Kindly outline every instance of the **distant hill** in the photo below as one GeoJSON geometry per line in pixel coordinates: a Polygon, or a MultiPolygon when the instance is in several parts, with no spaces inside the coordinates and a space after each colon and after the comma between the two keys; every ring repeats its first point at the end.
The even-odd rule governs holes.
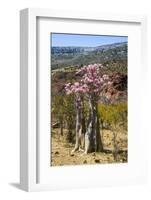
{"type": "Polygon", "coordinates": [[[52,69],[58,69],[73,66],[80,66],[93,63],[100,63],[104,65],[109,71],[126,72],[127,72],[127,42],[122,42],[124,43],[117,43],[105,45],[94,47],[52,47],[51,50],[51,65],[52,69]]]}

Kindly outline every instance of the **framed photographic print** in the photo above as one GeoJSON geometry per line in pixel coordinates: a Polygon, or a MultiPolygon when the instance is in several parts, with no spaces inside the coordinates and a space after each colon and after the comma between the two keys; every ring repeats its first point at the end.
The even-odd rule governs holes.
{"type": "Polygon", "coordinates": [[[24,190],[29,191],[64,189],[88,187],[96,187],[114,185],[124,185],[141,183],[145,183],[147,175],[146,164],[146,133],[142,117],[141,116],[143,94],[146,66],[146,16],[130,16],[114,15],[95,13],[55,11],[44,9],[25,9],[20,12],[20,31],[21,35],[20,40],[21,48],[20,59],[21,63],[20,74],[20,158],[20,180],[21,186],[24,190]]]}

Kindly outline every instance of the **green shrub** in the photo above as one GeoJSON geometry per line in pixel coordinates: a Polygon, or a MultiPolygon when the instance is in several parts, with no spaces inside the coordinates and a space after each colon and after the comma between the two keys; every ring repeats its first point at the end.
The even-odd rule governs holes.
{"type": "Polygon", "coordinates": [[[99,104],[98,107],[99,115],[102,122],[102,123],[106,123],[110,125],[113,129],[114,128],[117,126],[121,126],[125,129],[127,129],[127,102],[122,103],[112,104],[99,104]]]}

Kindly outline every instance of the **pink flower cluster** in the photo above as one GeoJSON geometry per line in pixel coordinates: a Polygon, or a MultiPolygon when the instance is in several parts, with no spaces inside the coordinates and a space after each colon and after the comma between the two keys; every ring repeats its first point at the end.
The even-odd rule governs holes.
{"type": "Polygon", "coordinates": [[[77,73],[78,74],[82,73],[80,72],[85,73],[93,73],[91,74],[95,73],[93,74],[98,73],[99,73],[99,70],[104,67],[103,66],[102,64],[91,64],[87,66],[83,66],[77,73]]]}
{"type": "Polygon", "coordinates": [[[77,73],[77,74],[81,74],[82,76],[81,80],[79,82],[75,82],[74,84],[69,83],[65,85],[65,89],[67,93],[68,94],[75,93],[82,94],[95,95],[99,95],[101,91],[103,86],[109,79],[108,75],[106,75],[106,74],[101,77],[100,72],[100,68],[104,67],[100,64],[90,64],[92,65],[85,66],[80,69],[77,73]]]}
{"type": "Polygon", "coordinates": [[[84,85],[80,82],[81,83],[77,82],[73,83],[75,84],[68,83],[65,85],[65,89],[67,94],[77,93],[82,94],[86,93],[87,92],[87,88],[86,85],[84,85]]]}

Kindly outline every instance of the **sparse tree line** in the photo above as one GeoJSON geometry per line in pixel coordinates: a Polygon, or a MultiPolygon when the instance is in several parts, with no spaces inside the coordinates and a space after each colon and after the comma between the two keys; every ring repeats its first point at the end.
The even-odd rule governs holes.
{"type": "Polygon", "coordinates": [[[101,74],[101,70],[103,66],[99,64],[94,64],[82,67],[76,74],[80,75],[81,78],[80,81],[66,84],[65,87],[66,94],[54,97],[52,105],[52,114],[59,122],[60,131],[60,135],[63,135],[63,129],[65,126],[68,131],[67,134],[67,139],[70,143],[72,141],[75,134],[75,146],[72,152],[80,150],[84,151],[84,153],[94,152],[101,152],[104,150],[102,138],[102,130],[106,123],[109,129],[113,132],[114,138],[113,138],[115,158],[116,160],[116,155],[117,147],[116,140],[117,132],[116,134],[117,126],[121,126],[127,129],[127,103],[119,103],[115,105],[107,104],[99,104],[100,95],[104,87],[105,87],[111,83],[107,74],[101,74]]]}

